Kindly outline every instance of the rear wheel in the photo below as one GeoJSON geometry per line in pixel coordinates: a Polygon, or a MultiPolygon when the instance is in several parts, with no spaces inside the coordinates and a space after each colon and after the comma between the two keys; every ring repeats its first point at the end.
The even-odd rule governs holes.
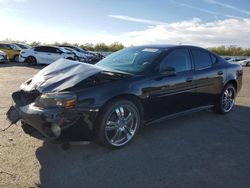
{"type": "Polygon", "coordinates": [[[17,64],[19,61],[19,55],[15,55],[14,58],[14,60],[17,64]]]}
{"type": "Polygon", "coordinates": [[[115,100],[107,105],[102,111],[100,116],[98,119],[96,126],[96,132],[98,140],[101,144],[107,147],[114,149],[122,147],[129,143],[135,136],[139,128],[141,121],[141,119],[139,111],[136,105],[130,101],[126,100],[115,100]]]}
{"type": "Polygon", "coordinates": [[[229,113],[232,109],[234,105],[235,102],[236,92],[235,86],[231,84],[227,84],[224,89],[221,95],[215,108],[215,110],[217,113],[224,114],[229,113]]]}
{"type": "Polygon", "coordinates": [[[26,58],[25,62],[29,63],[27,64],[30,65],[37,65],[37,61],[35,57],[31,56],[30,56],[26,58]]]}

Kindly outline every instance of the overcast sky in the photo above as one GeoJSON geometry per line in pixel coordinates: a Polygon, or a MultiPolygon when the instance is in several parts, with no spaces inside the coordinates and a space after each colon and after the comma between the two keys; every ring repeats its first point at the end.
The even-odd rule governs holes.
{"type": "Polygon", "coordinates": [[[82,43],[93,42],[91,43],[104,42],[108,44],[117,41],[127,45],[133,45],[154,43],[183,44],[188,44],[199,45],[205,47],[223,45],[236,45],[246,47],[250,47],[250,0],[146,0],[43,0],[0,0],[0,41],[9,38],[15,40],[39,41],[48,43],[59,42],[82,43]]]}

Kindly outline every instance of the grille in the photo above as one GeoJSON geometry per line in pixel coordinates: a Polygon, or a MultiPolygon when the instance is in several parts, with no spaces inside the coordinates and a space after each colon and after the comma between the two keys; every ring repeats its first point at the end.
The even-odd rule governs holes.
{"type": "Polygon", "coordinates": [[[31,91],[27,91],[19,90],[21,91],[14,92],[12,95],[13,100],[16,104],[18,106],[24,106],[29,104],[35,101],[35,100],[39,95],[40,97],[40,92],[36,90],[31,91]]]}

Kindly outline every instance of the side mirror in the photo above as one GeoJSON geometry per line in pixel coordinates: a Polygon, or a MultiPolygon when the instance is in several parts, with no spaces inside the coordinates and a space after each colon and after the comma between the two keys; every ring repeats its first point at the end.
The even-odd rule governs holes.
{"type": "Polygon", "coordinates": [[[173,67],[167,67],[167,68],[159,73],[163,76],[175,76],[176,74],[176,69],[173,67]]]}

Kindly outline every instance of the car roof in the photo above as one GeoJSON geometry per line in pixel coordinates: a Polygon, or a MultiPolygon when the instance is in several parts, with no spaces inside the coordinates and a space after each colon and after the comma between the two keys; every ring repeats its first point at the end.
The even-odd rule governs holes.
{"type": "Polygon", "coordinates": [[[45,45],[40,45],[35,47],[46,47],[59,48],[59,49],[61,48],[57,46],[45,45]]]}
{"type": "Polygon", "coordinates": [[[151,48],[166,49],[168,49],[180,47],[195,48],[204,49],[204,50],[206,49],[197,46],[187,45],[180,45],[164,44],[151,44],[147,45],[133,46],[131,47],[138,47],[151,48]]]}
{"type": "Polygon", "coordinates": [[[71,48],[76,46],[68,45],[57,45],[60,47],[66,47],[71,48]]]}

